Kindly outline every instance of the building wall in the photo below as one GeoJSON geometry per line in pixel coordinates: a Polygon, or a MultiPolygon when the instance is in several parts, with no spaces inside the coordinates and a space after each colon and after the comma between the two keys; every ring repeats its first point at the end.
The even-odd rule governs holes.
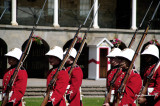
{"type": "MultiPolygon", "coordinates": [[[[98,77],[99,74],[97,70],[99,70],[99,64],[97,64],[93,62],[92,62],[87,65],[89,65],[88,68],[88,78],[91,79],[98,79],[99,75],[98,77]]],[[[100,60],[97,58],[100,58],[96,55],[99,55],[96,53],[99,53],[98,50],[99,52],[98,48],[94,47],[90,47],[89,50],[89,60],[95,59],[93,60],[98,61],[100,60]]]]}
{"type": "MultiPolygon", "coordinates": [[[[64,44],[69,40],[73,38],[78,28],[62,28],[55,29],[52,27],[38,27],[34,34],[41,37],[41,38],[47,42],[50,47],[50,48],[56,45],[63,47],[64,44]]],[[[21,48],[23,44],[28,38],[31,32],[32,27],[20,26],[17,27],[7,26],[0,25],[0,38],[2,39],[6,42],[8,50],[9,50],[15,47],[21,48]]],[[[134,31],[132,30],[106,29],[92,29],[91,27],[91,29],[88,33],[86,41],[87,43],[94,39],[96,37],[104,37],[108,39],[108,40],[112,40],[116,36],[121,40],[127,45],[128,45],[134,33],[134,31]]],[[[153,39],[154,35],[159,42],[160,40],[160,31],[158,30],[149,30],[149,31],[145,40],[143,44],[153,39]]],[[[138,34],[136,36],[135,42],[131,48],[134,50],[136,50],[136,48],[138,45],[144,30],[139,30],[138,34]]],[[[138,65],[140,64],[139,55],[135,63],[136,64],[136,68],[139,69],[140,66],[138,65]]],[[[81,32],[78,36],[83,37],[83,35],[82,33],[87,29],[83,28],[82,28],[81,32]]]]}

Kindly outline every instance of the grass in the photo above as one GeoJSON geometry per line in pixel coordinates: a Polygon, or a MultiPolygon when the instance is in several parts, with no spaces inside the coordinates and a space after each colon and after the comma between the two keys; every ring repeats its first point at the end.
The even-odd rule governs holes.
{"type": "MultiPolygon", "coordinates": [[[[82,101],[83,102],[83,106],[102,106],[103,102],[104,102],[104,98],[88,98],[84,97],[82,101]]],[[[26,106],[40,106],[42,102],[43,98],[24,98],[25,102],[26,102],[26,106]]]]}
{"type": "Polygon", "coordinates": [[[43,98],[24,98],[24,99],[26,103],[26,105],[24,106],[40,106],[43,100],[43,98]]]}
{"type": "Polygon", "coordinates": [[[102,106],[103,102],[104,102],[104,98],[83,98],[82,102],[83,100],[83,106],[102,106]]]}

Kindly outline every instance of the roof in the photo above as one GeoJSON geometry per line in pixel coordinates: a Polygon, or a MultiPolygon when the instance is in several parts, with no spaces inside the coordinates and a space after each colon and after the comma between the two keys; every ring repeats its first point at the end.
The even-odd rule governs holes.
{"type": "Polygon", "coordinates": [[[88,44],[88,46],[93,46],[97,47],[107,45],[111,47],[114,45],[106,38],[102,37],[95,37],[95,39],[91,40],[88,44]]]}

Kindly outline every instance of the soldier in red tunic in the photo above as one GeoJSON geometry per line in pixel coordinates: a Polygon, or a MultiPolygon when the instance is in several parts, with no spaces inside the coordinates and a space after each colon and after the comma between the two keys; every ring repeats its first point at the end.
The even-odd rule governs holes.
{"type": "MultiPolygon", "coordinates": [[[[27,80],[28,76],[26,70],[22,67],[21,67],[18,72],[17,76],[14,82],[10,93],[9,94],[9,99],[7,104],[5,105],[8,106],[22,106],[22,97],[24,96],[26,89],[27,84],[27,80]]],[[[5,97],[5,94],[7,87],[8,84],[12,75],[13,75],[13,71],[14,72],[19,60],[20,60],[21,54],[22,56],[22,52],[19,48],[15,48],[13,49],[6,54],[4,55],[7,56],[9,65],[10,65],[10,69],[9,67],[5,72],[3,79],[3,94],[5,97]]]]}
{"type": "MultiPolygon", "coordinates": [[[[122,51],[118,48],[113,48],[109,54],[106,56],[110,59],[111,67],[111,68],[107,73],[106,83],[107,87],[106,91],[106,95],[107,97],[107,93],[110,91],[108,91],[109,89],[110,83],[112,79],[109,78],[112,77],[113,79],[114,74],[112,73],[117,71],[117,68],[119,68],[119,65],[120,61],[116,56],[122,51]]],[[[109,105],[109,103],[105,103],[103,104],[104,106],[109,105]]],[[[109,102],[113,102],[112,99],[113,101],[113,97],[110,98],[111,101],[109,102]]],[[[114,89],[111,91],[114,92],[114,89]]]]}
{"type": "MultiPolygon", "coordinates": [[[[80,90],[79,90],[81,86],[83,77],[83,73],[81,68],[77,65],[75,65],[70,76],[69,85],[70,86],[68,90],[67,89],[66,98],[69,104],[69,106],[82,106],[82,101],[80,99],[80,90]]],[[[72,48],[70,54],[70,56],[67,61],[65,65],[66,68],[68,72],[69,72],[72,65],[74,61],[75,56],[76,58],[77,52],[74,48],[72,48]]]]}
{"type": "MultiPolygon", "coordinates": [[[[150,105],[156,106],[160,106],[160,67],[158,67],[151,80],[149,84],[148,91],[149,92],[145,95],[147,96],[140,96],[138,99],[138,103],[141,104],[142,104],[146,106],[152,106],[150,105]],[[146,95],[148,94],[148,96],[146,95]],[[151,90],[153,91],[150,91],[151,90]]],[[[147,48],[142,52],[141,56],[142,54],[142,60],[143,58],[146,65],[146,67],[143,78],[144,78],[143,81],[143,85],[147,84],[146,83],[147,77],[151,72],[152,68],[153,69],[159,58],[159,49],[153,44],[151,44],[145,47],[147,48]]]]}
{"type": "MultiPolygon", "coordinates": [[[[67,71],[65,69],[60,71],[59,71],[57,79],[55,84],[54,84],[52,92],[50,92],[50,99],[48,101],[47,106],[66,106],[65,100],[63,96],[64,96],[69,80],[69,76],[67,71]]],[[[63,59],[63,52],[62,48],[61,48],[57,46],[56,46],[53,48],[47,53],[46,54],[48,57],[50,65],[51,65],[54,67],[50,69],[47,74],[47,87],[48,85],[52,79],[54,75],[55,74],[58,67],[63,59]]]]}
{"type": "MultiPolygon", "coordinates": [[[[136,69],[132,69],[132,70],[127,81],[125,89],[123,93],[123,96],[119,104],[119,106],[125,106],[123,105],[127,106],[125,105],[132,106],[136,106],[135,99],[136,101],[137,96],[139,93],[141,89],[142,85],[142,80],[140,76],[135,70],[136,69]]],[[[115,83],[115,89],[118,89],[120,87],[122,80],[124,77],[130,65],[135,52],[131,49],[127,48],[123,50],[118,57],[121,59],[120,65],[120,69],[121,67],[122,69],[119,74],[115,83]]]]}
{"type": "MultiPolygon", "coordinates": [[[[128,79],[126,85],[124,92],[122,92],[123,96],[118,105],[119,106],[135,106],[137,105],[133,102],[136,100],[137,96],[139,93],[142,86],[142,80],[140,76],[137,72],[134,71],[136,70],[132,70],[128,79]]],[[[134,55],[134,51],[131,49],[127,48],[123,50],[122,51],[117,57],[121,60],[120,65],[119,63],[120,68],[122,68],[118,74],[118,75],[114,84],[115,93],[116,93],[121,84],[122,80],[124,77],[129,67],[131,62],[134,55]]],[[[108,78],[109,82],[112,80],[112,76],[110,74],[108,78]]],[[[113,71],[112,74],[115,74],[116,71],[113,71]]],[[[109,106],[109,104],[108,104],[104,106],[109,106]]],[[[116,103],[114,102],[113,104],[115,105],[116,103]]]]}
{"type": "Polygon", "coordinates": [[[120,55],[118,54],[122,51],[118,48],[113,48],[109,54],[108,53],[107,57],[110,58],[111,68],[112,69],[108,71],[111,71],[113,69],[118,68],[120,60],[116,57],[118,55],[120,55]]]}

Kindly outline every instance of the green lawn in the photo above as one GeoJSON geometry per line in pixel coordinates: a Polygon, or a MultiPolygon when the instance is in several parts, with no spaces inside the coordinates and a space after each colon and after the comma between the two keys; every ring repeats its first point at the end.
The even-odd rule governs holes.
{"type": "MultiPolygon", "coordinates": [[[[104,102],[104,98],[83,98],[83,106],[102,106],[103,102],[104,102]]],[[[24,98],[24,99],[26,102],[26,106],[40,106],[42,102],[43,98],[24,98]]]]}
{"type": "Polygon", "coordinates": [[[102,106],[103,102],[104,102],[104,98],[83,98],[83,106],[102,106]]]}

